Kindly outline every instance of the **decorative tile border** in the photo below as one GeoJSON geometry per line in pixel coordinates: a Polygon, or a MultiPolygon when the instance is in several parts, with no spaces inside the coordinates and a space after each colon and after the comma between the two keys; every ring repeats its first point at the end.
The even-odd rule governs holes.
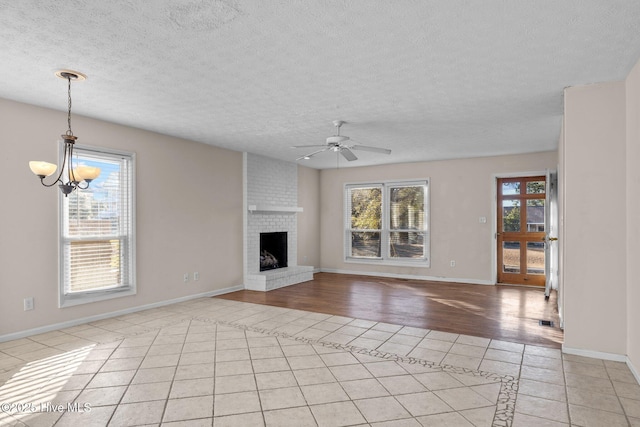
{"type": "Polygon", "coordinates": [[[293,340],[301,343],[326,347],[398,362],[409,364],[418,364],[436,371],[473,376],[488,379],[495,383],[500,382],[501,386],[496,405],[496,410],[492,427],[511,427],[514,418],[516,398],[519,384],[518,379],[512,376],[498,374],[449,365],[441,365],[427,360],[369,349],[352,345],[335,343],[318,339],[314,339],[293,335],[274,329],[259,328],[236,321],[227,321],[217,320],[206,317],[195,315],[192,320],[232,327],[261,334],[293,340]]]}

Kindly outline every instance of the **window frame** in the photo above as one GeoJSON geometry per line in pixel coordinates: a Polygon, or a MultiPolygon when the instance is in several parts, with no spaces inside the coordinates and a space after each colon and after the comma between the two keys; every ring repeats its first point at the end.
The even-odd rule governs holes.
{"type": "Polygon", "coordinates": [[[378,181],[355,183],[345,183],[343,191],[343,214],[344,218],[343,231],[343,241],[344,261],[348,263],[369,264],[395,266],[422,267],[429,268],[431,259],[430,236],[430,177],[421,179],[378,181]],[[418,232],[424,233],[423,244],[423,256],[419,258],[405,258],[391,257],[389,243],[391,233],[405,230],[391,229],[390,224],[390,189],[395,188],[412,186],[424,186],[424,210],[423,229],[418,232]],[[364,231],[351,228],[351,195],[350,190],[359,188],[381,188],[382,192],[381,215],[381,224],[380,237],[381,243],[380,257],[360,257],[351,255],[351,236],[353,232],[364,231]]]}
{"type": "MultiPolygon", "coordinates": [[[[74,158],[81,157],[85,154],[108,160],[125,157],[127,165],[128,183],[126,196],[129,204],[127,233],[121,237],[121,246],[127,246],[124,250],[128,265],[127,283],[114,288],[90,290],[70,293],[66,292],[67,285],[65,272],[67,261],[67,253],[68,243],[75,239],[65,236],[65,196],[58,190],[58,209],[59,213],[58,236],[59,245],[58,254],[59,277],[58,282],[59,308],[63,308],[137,294],[136,266],[136,153],[114,149],[80,145],[76,144],[74,148],[74,158]]],[[[60,160],[64,154],[62,143],[60,149],[60,160]]]]}

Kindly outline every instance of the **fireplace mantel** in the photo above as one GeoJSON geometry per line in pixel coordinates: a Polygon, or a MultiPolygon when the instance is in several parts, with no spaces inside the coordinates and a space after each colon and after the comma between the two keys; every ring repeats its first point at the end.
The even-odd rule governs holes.
{"type": "Polygon", "coordinates": [[[274,206],[266,205],[248,205],[248,212],[290,212],[294,213],[299,212],[303,212],[303,208],[301,207],[274,206]]]}

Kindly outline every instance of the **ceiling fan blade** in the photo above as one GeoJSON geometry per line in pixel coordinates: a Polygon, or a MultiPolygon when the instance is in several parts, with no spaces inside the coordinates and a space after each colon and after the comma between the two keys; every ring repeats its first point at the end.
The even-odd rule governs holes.
{"type": "Polygon", "coordinates": [[[312,145],[304,145],[292,146],[289,148],[306,148],[323,147],[327,147],[327,145],[325,144],[314,144],[312,145]]]}
{"type": "Polygon", "coordinates": [[[351,147],[351,149],[365,151],[380,153],[385,154],[390,154],[392,150],[381,148],[362,145],[355,145],[351,147]]]}
{"type": "Polygon", "coordinates": [[[310,158],[316,154],[326,151],[330,148],[328,147],[326,147],[324,148],[311,153],[297,158],[296,161],[310,158]]]}
{"type": "Polygon", "coordinates": [[[353,161],[358,159],[357,158],[353,152],[348,148],[345,147],[340,149],[340,153],[349,161],[353,161]]]}

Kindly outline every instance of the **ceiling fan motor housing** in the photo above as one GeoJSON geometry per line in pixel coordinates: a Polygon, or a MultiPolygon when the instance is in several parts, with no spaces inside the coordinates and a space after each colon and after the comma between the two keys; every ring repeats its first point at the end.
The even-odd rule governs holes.
{"type": "Polygon", "coordinates": [[[350,138],[346,136],[331,136],[326,139],[326,143],[329,144],[340,144],[344,142],[349,140],[350,138]]]}

